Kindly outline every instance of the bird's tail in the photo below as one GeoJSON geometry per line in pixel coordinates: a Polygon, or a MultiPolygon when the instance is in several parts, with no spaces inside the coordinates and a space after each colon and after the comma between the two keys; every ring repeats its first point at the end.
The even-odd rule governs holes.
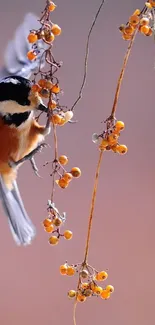
{"type": "Polygon", "coordinates": [[[2,201],[3,207],[8,218],[9,223],[12,234],[14,239],[18,246],[19,245],[23,245],[25,246],[31,244],[32,239],[34,238],[36,233],[35,228],[27,214],[24,207],[18,188],[16,181],[13,182],[13,189],[11,190],[7,189],[3,180],[1,176],[0,177],[0,197],[2,201]]]}

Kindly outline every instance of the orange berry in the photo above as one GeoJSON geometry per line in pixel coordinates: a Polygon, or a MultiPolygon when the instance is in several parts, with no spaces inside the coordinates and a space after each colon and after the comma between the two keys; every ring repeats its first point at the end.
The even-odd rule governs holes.
{"type": "Polygon", "coordinates": [[[149,33],[150,27],[146,25],[144,25],[140,26],[140,29],[139,29],[141,33],[144,33],[142,34],[147,35],[149,33]]]}
{"type": "Polygon", "coordinates": [[[69,184],[70,183],[65,180],[66,179],[61,178],[58,180],[56,180],[56,182],[60,188],[61,187],[63,189],[67,188],[69,184]]]}
{"type": "Polygon", "coordinates": [[[30,33],[27,38],[29,42],[29,43],[33,43],[37,42],[38,39],[37,34],[33,33],[30,33]]]}
{"type": "Polygon", "coordinates": [[[51,29],[52,33],[56,36],[60,35],[61,33],[61,28],[56,24],[54,24],[51,29]]]}
{"type": "Polygon", "coordinates": [[[84,302],[86,299],[86,297],[80,293],[77,295],[77,301],[80,302],[84,302]]]}
{"type": "Polygon", "coordinates": [[[59,271],[60,269],[60,274],[62,275],[66,275],[68,266],[65,264],[63,265],[61,265],[59,271]]]}
{"type": "Polygon", "coordinates": [[[78,178],[81,176],[81,170],[77,167],[73,167],[70,172],[71,173],[73,177],[78,178]]]}
{"type": "Polygon", "coordinates": [[[111,150],[116,153],[117,153],[117,149],[119,145],[118,144],[114,144],[116,145],[111,146],[111,150]]]}
{"type": "Polygon", "coordinates": [[[52,100],[51,100],[49,104],[49,108],[51,109],[55,109],[57,105],[56,101],[52,100]]]}
{"type": "Polygon", "coordinates": [[[46,218],[43,222],[44,227],[48,227],[52,225],[52,220],[50,218],[46,218]]]}
{"type": "Polygon", "coordinates": [[[122,154],[126,154],[128,150],[127,146],[123,145],[118,145],[117,148],[117,153],[122,154]]]}
{"type": "Polygon", "coordinates": [[[81,285],[82,289],[87,289],[89,287],[89,283],[82,283],[81,285]]]}
{"type": "Polygon", "coordinates": [[[71,266],[68,266],[66,273],[68,276],[73,276],[75,273],[75,268],[71,266]]]}
{"type": "Polygon", "coordinates": [[[76,295],[76,291],[74,290],[70,290],[68,293],[68,297],[70,298],[74,298],[76,295]]]}
{"type": "Polygon", "coordinates": [[[110,292],[104,289],[103,291],[102,289],[101,295],[100,295],[102,299],[106,299],[105,300],[109,298],[110,298],[110,292]]]}
{"type": "Polygon", "coordinates": [[[48,7],[48,10],[52,12],[53,11],[55,10],[56,6],[53,2],[51,2],[48,7]]]}
{"type": "Polygon", "coordinates": [[[115,292],[114,291],[114,287],[111,285],[107,285],[106,287],[106,291],[107,291],[111,293],[115,292]]]}
{"type": "Polygon", "coordinates": [[[60,123],[62,117],[58,114],[56,114],[52,116],[51,119],[52,123],[56,125],[60,123]]]}
{"type": "Polygon", "coordinates": [[[129,35],[125,33],[123,33],[122,36],[123,39],[126,40],[131,40],[131,35],[129,35]]]}
{"type": "Polygon", "coordinates": [[[68,182],[70,182],[71,181],[73,177],[71,173],[65,173],[63,176],[64,179],[68,182]]]}
{"type": "Polygon", "coordinates": [[[64,232],[64,238],[68,240],[72,239],[73,235],[73,233],[71,231],[67,230],[64,232]]]}
{"type": "Polygon", "coordinates": [[[104,139],[103,139],[99,147],[101,150],[106,148],[107,147],[109,143],[108,144],[108,140],[104,139]]]}
{"type": "Polygon", "coordinates": [[[38,82],[38,83],[41,88],[45,88],[46,86],[46,82],[48,82],[44,79],[40,79],[38,82]]]}
{"type": "Polygon", "coordinates": [[[136,15],[138,16],[138,14],[139,16],[141,12],[140,9],[136,9],[133,14],[133,16],[136,15]]]}
{"type": "Polygon", "coordinates": [[[107,279],[108,275],[106,271],[102,271],[98,273],[97,273],[95,277],[97,281],[102,281],[107,279]]]}
{"type": "Polygon", "coordinates": [[[91,290],[94,292],[95,288],[97,285],[93,282],[91,282],[90,285],[91,290]]]}
{"type": "Polygon", "coordinates": [[[136,15],[132,15],[129,19],[129,23],[133,26],[137,26],[139,24],[140,18],[136,15]]]}
{"type": "Polygon", "coordinates": [[[53,86],[52,82],[49,80],[47,80],[44,87],[50,90],[53,86]]]}
{"type": "Polygon", "coordinates": [[[59,238],[55,236],[53,236],[49,238],[49,244],[53,245],[57,245],[59,240],[59,238]]]}
{"type": "Polygon", "coordinates": [[[120,130],[115,128],[115,126],[112,132],[112,133],[117,135],[119,138],[120,134],[120,130]]]}
{"type": "Polygon", "coordinates": [[[111,145],[116,144],[118,139],[118,135],[117,134],[113,134],[113,133],[109,135],[108,138],[108,143],[111,145]]]}
{"type": "Polygon", "coordinates": [[[122,131],[125,127],[125,126],[124,122],[120,121],[117,121],[115,125],[115,130],[120,131],[122,131]]]}
{"type": "Polygon", "coordinates": [[[51,91],[56,94],[58,94],[60,92],[60,88],[59,85],[55,84],[52,88],[51,91]]]}
{"type": "Polygon", "coordinates": [[[99,286],[95,286],[93,292],[97,294],[97,295],[101,295],[101,294],[103,290],[103,288],[99,286]]]}
{"type": "Polygon", "coordinates": [[[37,55],[32,51],[29,51],[27,54],[27,58],[31,61],[35,59],[36,59],[37,55]]]}
{"type": "Polygon", "coordinates": [[[152,36],[153,32],[150,26],[149,29],[149,30],[147,34],[145,35],[148,36],[152,36]]]}
{"type": "Polygon", "coordinates": [[[67,156],[63,155],[58,158],[58,162],[62,165],[66,165],[68,163],[68,159],[67,156]]]}
{"type": "Polygon", "coordinates": [[[56,217],[55,219],[54,217],[53,224],[57,227],[58,227],[62,224],[62,220],[60,218],[56,217]]]}
{"type": "Polygon", "coordinates": [[[141,17],[140,24],[141,25],[149,25],[149,19],[147,17],[143,17],[142,19],[141,17]]]}
{"type": "Polygon", "coordinates": [[[150,3],[152,7],[155,7],[155,1],[153,0],[149,0],[150,3]]]}
{"type": "Polygon", "coordinates": [[[150,9],[152,8],[152,7],[151,3],[147,2],[145,2],[145,6],[150,9]]]}
{"type": "Polygon", "coordinates": [[[38,84],[34,84],[34,86],[33,84],[31,88],[32,92],[39,92],[41,89],[39,85],[38,84]]]}
{"type": "Polygon", "coordinates": [[[48,227],[44,227],[44,230],[49,233],[53,232],[54,228],[54,227],[55,226],[51,225],[48,227]]]}
{"type": "Polygon", "coordinates": [[[53,42],[55,38],[55,35],[51,32],[50,32],[45,36],[45,40],[48,42],[53,42]]]}
{"type": "Polygon", "coordinates": [[[66,122],[66,121],[64,117],[61,117],[61,119],[58,124],[59,126],[63,126],[66,122]]]}
{"type": "Polygon", "coordinates": [[[133,26],[130,25],[126,27],[123,32],[126,34],[131,36],[134,32],[134,30],[135,30],[133,26]]]}

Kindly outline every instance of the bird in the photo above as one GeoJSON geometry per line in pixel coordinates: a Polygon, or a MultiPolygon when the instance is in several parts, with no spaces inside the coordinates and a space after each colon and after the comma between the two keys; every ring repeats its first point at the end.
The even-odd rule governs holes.
{"type": "MultiPolygon", "coordinates": [[[[26,212],[16,181],[19,167],[27,160],[31,162],[33,169],[37,174],[37,169],[34,158],[34,155],[47,145],[43,140],[50,132],[50,116],[47,108],[43,103],[41,97],[36,93],[31,90],[32,84],[30,78],[35,69],[39,66],[41,58],[42,51],[44,51],[46,45],[40,44],[40,55],[34,62],[28,61],[26,54],[30,48],[27,38],[29,31],[33,28],[38,28],[38,18],[32,13],[26,14],[23,22],[16,30],[13,40],[8,43],[4,56],[4,65],[0,70],[0,197],[4,211],[8,219],[9,226],[15,243],[19,246],[26,246],[31,244],[36,235],[36,228],[26,212]],[[34,113],[37,110],[47,113],[47,122],[45,126],[40,125],[36,120],[34,113]]],[[[41,64],[44,66],[45,62],[42,60],[41,64]]]]}

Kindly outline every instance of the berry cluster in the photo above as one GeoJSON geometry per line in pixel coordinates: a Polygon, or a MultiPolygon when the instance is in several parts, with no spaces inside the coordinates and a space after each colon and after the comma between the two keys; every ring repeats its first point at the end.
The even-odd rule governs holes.
{"type": "MultiPolygon", "coordinates": [[[[36,93],[41,97],[49,100],[48,103],[48,107],[51,112],[51,122],[52,124],[61,126],[65,124],[71,120],[73,116],[73,112],[70,110],[65,111],[64,107],[59,104],[59,99],[58,95],[61,91],[58,81],[58,79],[56,83],[51,81],[45,75],[45,78],[40,79],[37,83],[35,82],[32,86],[31,90],[36,93]]],[[[50,78],[54,80],[56,78],[50,78]]]]}
{"type": "Polygon", "coordinates": [[[44,229],[47,233],[51,233],[55,235],[52,235],[49,239],[49,244],[53,245],[57,245],[59,241],[60,237],[64,237],[67,241],[68,240],[72,239],[73,234],[72,233],[70,230],[65,230],[62,235],[61,231],[60,233],[60,228],[64,223],[66,220],[66,215],[65,211],[61,216],[60,214],[54,203],[51,203],[49,200],[48,205],[48,216],[43,222],[44,229]]]}
{"type": "Polygon", "coordinates": [[[79,178],[81,175],[81,170],[77,167],[73,167],[68,173],[63,166],[67,164],[68,162],[68,158],[64,155],[63,155],[58,158],[58,162],[55,167],[56,172],[59,174],[59,178],[60,179],[56,180],[56,184],[57,183],[59,187],[63,188],[63,189],[68,187],[69,184],[73,178],[79,178]],[[62,174],[60,173],[60,169],[62,169],[62,174]]]}
{"type": "Polygon", "coordinates": [[[66,263],[60,266],[60,274],[63,275],[73,276],[76,273],[80,274],[79,275],[79,282],[77,290],[70,290],[68,293],[68,297],[71,298],[76,298],[78,302],[84,302],[88,297],[95,296],[99,296],[103,299],[109,299],[112,292],[113,293],[115,288],[111,285],[107,285],[107,286],[103,288],[99,285],[96,283],[106,280],[109,274],[105,271],[98,272],[91,266],[87,264],[68,265],[67,261],[66,263]]]}
{"type": "Polygon", "coordinates": [[[39,52],[38,50],[37,43],[40,40],[49,45],[53,45],[52,44],[55,38],[55,36],[57,36],[61,34],[61,28],[56,24],[54,24],[48,19],[49,17],[50,12],[55,11],[53,10],[57,7],[56,6],[52,1],[47,1],[47,4],[44,10],[43,16],[42,16],[40,20],[41,26],[42,27],[38,30],[31,30],[29,36],[28,34],[28,39],[29,43],[33,44],[32,49],[32,50],[27,53],[27,55],[28,59],[32,61],[32,60],[36,59],[37,56],[39,52]],[[45,20],[48,20],[48,22],[47,21],[45,25],[45,20]]]}
{"type": "MultiPolygon", "coordinates": [[[[28,52],[27,56],[31,60],[35,59],[39,50],[37,45],[41,40],[48,45],[41,56],[38,70],[34,74],[34,78],[32,81],[32,86],[31,91],[43,99],[47,101],[48,113],[48,122],[52,124],[54,133],[54,148],[55,154],[52,163],[52,171],[50,175],[52,178],[52,187],[51,200],[48,201],[48,217],[43,222],[44,228],[47,233],[53,233],[49,240],[50,245],[57,245],[61,236],[68,240],[72,238],[72,231],[67,230],[63,233],[60,232],[60,228],[64,223],[66,219],[66,214],[60,215],[58,210],[55,206],[54,200],[55,184],[57,184],[61,189],[67,188],[73,178],[77,178],[81,176],[81,172],[79,168],[75,167],[68,171],[63,167],[68,163],[68,158],[64,155],[58,156],[58,145],[56,129],[57,126],[62,126],[68,122],[72,123],[73,112],[72,110],[68,110],[66,106],[60,105],[59,96],[62,93],[56,73],[58,69],[62,66],[62,63],[55,60],[52,52],[55,36],[61,35],[61,29],[57,24],[53,24],[50,18],[50,13],[53,12],[56,6],[52,1],[46,0],[46,6],[40,19],[41,27],[37,30],[31,30],[27,40],[32,44],[32,50],[28,52]],[[44,57],[46,64],[46,71],[42,67],[42,60],[44,57]],[[54,178],[58,175],[57,179],[54,178]],[[50,70],[47,70],[48,66],[50,70]]],[[[36,119],[38,120],[42,112],[36,119]]],[[[50,162],[46,162],[44,166],[48,164],[50,162]]]]}
{"type": "Polygon", "coordinates": [[[122,33],[122,38],[125,40],[131,40],[132,36],[134,35],[135,31],[139,31],[141,33],[146,36],[150,36],[153,34],[154,30],[154,21],[155,1],[149,0],[149,1],[145,3],[145,6],[142,11],[138,9],[136,9],[132,16],[129,17],[129,22],[125,25],[121,25],[120,28],[119,28],[122,33]]]}
{"type": "Polygon", "coordinates": [[[95,143],[100,142],[99,146],[99,150],[105,151],[106,150],[107,151],[111,150],[116,153],[123,154],[127,153],[128,149],[126,145],[120,144],[118,142],[118,138],[119,140],[120,133],[124,128],[125,127],[124,122],[120,121],[116,121],[116,120],[112,118],[105,120],[106,125],[106,129],[103,133],[99,135],[95,133],[94,133],[92,137],[92,141],[95,143]]]}

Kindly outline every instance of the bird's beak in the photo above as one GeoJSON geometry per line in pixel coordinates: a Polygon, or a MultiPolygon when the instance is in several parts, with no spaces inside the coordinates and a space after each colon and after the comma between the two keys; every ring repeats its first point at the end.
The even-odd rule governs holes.
{"type": "Polygon", "coordinates": [[[49,113],[48,112],[48,108],[44,105],[40,103],[37,109],[43,112],[49,113]]]}

